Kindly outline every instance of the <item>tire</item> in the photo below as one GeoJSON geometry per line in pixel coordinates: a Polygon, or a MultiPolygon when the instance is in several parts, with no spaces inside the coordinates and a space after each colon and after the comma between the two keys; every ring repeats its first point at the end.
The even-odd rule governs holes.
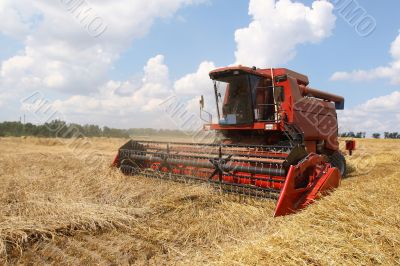
{"type": "Polygon", "coordinates": [[[329,161],[334,167],[338,168],[339,171],[343,179],[344,177],[345,179],[347,169],[346,162],[345,158],[343,154],[337,151],[330,156],[329,157],[329,161]]]}

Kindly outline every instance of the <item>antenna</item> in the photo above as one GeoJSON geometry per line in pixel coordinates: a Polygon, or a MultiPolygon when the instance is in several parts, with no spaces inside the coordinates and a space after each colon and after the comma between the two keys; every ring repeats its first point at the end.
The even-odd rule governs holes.
{"type": "MultiPolygon", "coordinates": [[[[273,68],[269,69],[271,70],[271,74],[272,84],[273,93],[275,96],[275,83],[274,70],[273,68]]],[[[279,118],[278,117],[278,105],[277,107],[276,102],[274,102],[275,114],[275,122],[277,122],[279,118]]]]}

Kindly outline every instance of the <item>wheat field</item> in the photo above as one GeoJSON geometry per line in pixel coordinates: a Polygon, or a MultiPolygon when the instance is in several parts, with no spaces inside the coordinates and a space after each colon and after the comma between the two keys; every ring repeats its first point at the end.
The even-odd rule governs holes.
{"type": "Polygon", "coordinates": [[[126,140],[101,138],[81,140],[76,142],[66,140],[27,138],[0,138],[0,264],[63,265],[188,265],[273,265],[277,264],[288,265],[389,265],[400,264],[400,140],[360,140],[354,156],[348,158],[348,178],[343,181],[339,189],[298,214],[273,219],[274,202],[248,199],[220,194],[207,186],[181,184],[140,177],[127,177],[109,167],[116,151],[126,140]]]}

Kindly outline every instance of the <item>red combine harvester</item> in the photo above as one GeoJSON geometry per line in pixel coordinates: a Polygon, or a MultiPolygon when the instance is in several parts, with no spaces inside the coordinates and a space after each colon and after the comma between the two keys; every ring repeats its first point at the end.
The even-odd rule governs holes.
{"type": "MultiPolygon", "coordinates": [[[[259,197],[277,199],[275,216],[287,215],[305,207],[323,195],[338,187],[346,171],[346,163],[343,154],[339,151],[337,117],[336,109],[344,109],[344,98],[308,87],[309,81],[306,76],[287,69],[260,69],[237,66],[218,69],[211,72],[210,76],[214,83],[214,88],[218,120],[217,124],[211,122],[203,126],[205,130],[215,131],[217,138],[211,143],[187,143],[147,141],[130,141],[120,148],[113,165],[120,168],[123,173],[162,178],[181,182],[194,181],[206,182],[224,191],[259,197]]],[[[204,106],[204,99],[202,95],[200,103],[202,113],[204,106]]]]}

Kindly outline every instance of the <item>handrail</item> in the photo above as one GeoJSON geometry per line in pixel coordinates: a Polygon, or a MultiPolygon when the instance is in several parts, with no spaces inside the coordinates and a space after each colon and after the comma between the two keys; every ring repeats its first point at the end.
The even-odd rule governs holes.
{"type": "Polygon", "coordinates": [[[256,107],[256,111],[257,109],[259,113],[259,117],[255,120],[262,122],[272,122],[277,123],[280,121],[277,119],[276,110],[279,110],[279,105],[277,104],[257,104],[256,107]],[[273,107],[274,112],[270,114],[273,119],[263,118],[261,114],[262,114],[261,110],[266,107],[273,107]]]}

